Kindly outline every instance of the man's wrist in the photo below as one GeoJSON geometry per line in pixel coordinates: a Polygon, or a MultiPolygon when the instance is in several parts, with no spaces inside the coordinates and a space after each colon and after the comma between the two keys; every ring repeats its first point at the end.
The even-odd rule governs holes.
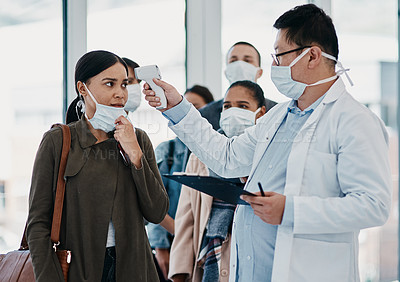
{"type": "Polygon", "coordinates": [[[192,104],[187,101],[183,96],[182,99],[178,104],[171,108],[163,112],[162,114],[174,124],[178,123],[186,116],[190,109],[192,105],[192,104]]]}
{"type": "Polygon", "coordinates": [[[286,195],[284,212],[283,212],[281,225],[291,227],[294,225],[294,201],[293,196],[289,195],[290,196],[287,196],[286,195]]]}

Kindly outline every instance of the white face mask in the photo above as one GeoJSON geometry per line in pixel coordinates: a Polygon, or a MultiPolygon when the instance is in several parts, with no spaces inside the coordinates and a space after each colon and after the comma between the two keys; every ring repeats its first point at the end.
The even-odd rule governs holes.
{"type": "Polygon", "coordinates": [[[298,61],[306,55],[310,48],[306,48],[298,57],[293,60],[289,66],[271,66],[271,78],[277,89],[281,93],[289,98],[296,100],[303,94],[306,87],[311,86],[319,85],[333,80],[343,73],[345,73],[351,85],[353,85],[352,82],[346,72],[346,71],[350,70],[342,67],[341,63],[336,60],[336,58],[331,55],[322,52],[322,56],[330,59],[336,61],[339,68],[339,71],[333,76],[316,82],[312,84],[307,84],[292,80],[291,67],[295,65],[298,61]]]}
{"type": "Polygon", "coordinates": [[[249,63],[242,61],[234,61],[236,62],[229,63],[226,68],[225,73],[225,75],[231,85],[232,84],[237,81],[248,80],[253,81],[251,82],[256,82],[256,78],[257,72],[260,68],[256,67],[253,65],[249,63]]]}
{"type": "Polygon", "coordinates": [[[254,112],[236,107],[231,107],[231,108],[221,111],[220,126],[228,138],[229,137],[237,136],[243,133],[245,129],[255,124],[256,117],[257,113],[262,109],[259,108],[254,112]]]}
{"type": "Polygon", "coordinates": [[[85,112],[86,119],[90,122],[94,129],[98,129],[102,130],[107,133],[115,129],[115,121],[118,117],[122,116],[127,117],[127,115],[124,108],[115,107],[103,105],[98,103],[90,91],[84,82],[84,85],[89,94],[91,98],[96,104],[96,111],[90,120],[85,112]]]}
{"type": "Polygon", "coordinates": [[[128,99],[125,105],[124,109],[127,111],[134,112],[139,106],[141,102],[141,91],[140,84],[130,84],[132,85],[127,85],[128,95],[128,99]]]}

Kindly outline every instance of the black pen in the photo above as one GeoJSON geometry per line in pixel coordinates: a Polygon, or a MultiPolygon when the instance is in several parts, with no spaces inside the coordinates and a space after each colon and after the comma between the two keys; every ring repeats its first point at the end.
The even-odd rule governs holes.
{"type": "Polygon", "coordinates": [[[263,192],[262,186],[260,182],[258,182],[259,189],[262,197],[265,197],[264,190],[263,192]]]}

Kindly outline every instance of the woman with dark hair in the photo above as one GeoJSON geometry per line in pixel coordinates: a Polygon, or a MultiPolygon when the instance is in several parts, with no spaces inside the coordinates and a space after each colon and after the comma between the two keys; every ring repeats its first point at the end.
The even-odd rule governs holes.
{"type": "MultiPolygon", "coordinates": [[[[128,68],[125,62],[115,54],[105,51],[93,51],[84,55],[77,63],[75,71],[76,90],[78,94],[77,104],[81,104],[83,111],[82,117],[79,121],[69,124],[71,135],[71,146],[65,171],[66,187],[59,248],[71,250],[72,256],[69,272],[69,281],[158,281],[157,273],[153,260],[144,225],[143,217],[150,222],[158,223],[164,218],[169,206],[168,199],[156,164],[152,145],[146,133],[131,124],[124,109],[127,99],[128,68]]],[[[52,248],[50,236],[55,187],[62,144],[62,134],[60,128],[55,128],[45,133],[36,156],[29,201],[29,212],[27,228],[27,238],[31,254],[36,281],[63,281],[63,275],[55,253],[52,248]]]]}
{"type": "Polygon", "coordinates": [[[185,98],[191,103],[193,104],[196,109],[199,109],[210,103],[214,101],[214,99],[213,95],[208,88],[200,85],[195,85],[190,88],[187,89],[184,94],[185,98]]]}
{"type": "MultiPolygon", "coordinates": [[[[171,248],[169,276],[174,282],[187,281],[199,282],[204,281],[214,281],[227,282],[229,278],[230,236],[235,205],[227,203],[208,195],[183,185],[175,217],[175,237],[171,248]]],[[[242,134],[246,128],[255,124],[257,119],[264,115],[266,111],[264,93],[259,85],[250,81],[237,81],[230,86],[225,95],[223,102],[223,108],[220,120],[221,127],[220,132],[230,137],[242,134]]],[[[186,173],[207,176],[219,177],[195,156],[191,154],[187,163],[186,173]]],[[[230,179],[230,181],[241,181],[238,179],[230,179]]],[[[247,179],[241,179],[243,183],[247,179]]]]}
{"type": "MultiPolygon", "coordinates": [[[[128,79],[127,84],[128,98],[125,105],[124,109],[128,112],[133,112],[139,107],[141,100],[142,95],[141,93],[140,84],[141,80],[137,79],[135,76],[134,69],[140,66],[135,62],[128,58],[124,57],[121,59],[125,62],[128,72],[128,79]]],[[[79,95],[78,95],[76,99],[72,101],[67,110],[66,117],[66,124],[77,121],[81,118],[84,109],[84,105],[79,95]]]]}

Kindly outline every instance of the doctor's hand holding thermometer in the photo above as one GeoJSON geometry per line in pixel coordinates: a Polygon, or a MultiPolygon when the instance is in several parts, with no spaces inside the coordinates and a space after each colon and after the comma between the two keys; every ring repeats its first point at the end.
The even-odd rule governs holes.
{"type": "MultiPolygon", "coordinates": [[[[284,211],[285,207],[286,196],[278,193],[272,192],[264,192],[266,196],[262,196],[260,192],[254,193],[258,197],[250,196],[241,196],[242,199],[247,202],[251,205],[255,213],[259,218],[265,222],[273,225],[277,225],[281,224],[284,211]]],[[[167,100],[167,107],[164,109],[158,109],[162,112],[172,108],[179,104],[183,99],[182,95],[171,85],[161,80],[157,79],[153,79],[154,83],[159,86],[163,89],[167,100]]],[[[155,93],[150,87],[146,82],[143,92],[145,95],[145,99],[148,101],[149,105],[155,108],[159,107],[161,105],[160,98],[155,95],[155,93]]]]}
{"type": "MultiPolygon", "coordinates": [[[[154,78],[153,81],[156,85],[161,87],[164,91],[165,96],[167,101],[167,107],[163,109],[158,109],[162,112],[172,108],[181,102],[183,99],[182,95],[171,85],[159,79],[154,78]]],[[[161,106],[161,101],[160,97],[157,97],[155,92],[153,91],[148,83],[145,83],[143,93],[144,93],[146,97],[145,98],[148,102],[150,106],[157,108],[161,106]]]]}

